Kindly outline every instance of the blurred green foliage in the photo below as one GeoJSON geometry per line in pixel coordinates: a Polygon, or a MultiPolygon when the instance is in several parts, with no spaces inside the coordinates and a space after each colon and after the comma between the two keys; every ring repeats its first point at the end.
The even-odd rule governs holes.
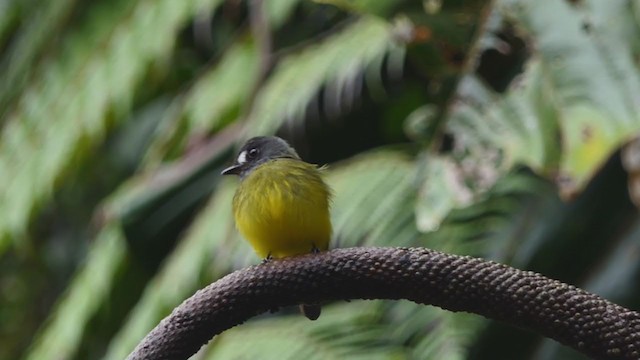
{"type": "MultiPolygon", "coordinates": [[[[0,359],[122,359],[151,328],[192,292],[236,269],[260,261],[235,231],[229,205],[236,181],[218,176],[238,144],[254,134],[278,134],[291,142],[306,161],[329,165],[326,177],[336,193],[332,214],[335,231],[333,246],[420,246],[490,258],[578,285],[628,307],[640,309],[640,225],[633,188],[640,166],[632,166],[638,150],[627,144],[640,133],[640,2],[623,0],[367,1],[226,0],[7,1],[0,3],[0,302],[0,359]]],[[[325,305],[321,319],[311,324],[292,308],[259,317],[214,339],[198,356],[202,359],[272,358],[347,359],[582,359],[581,355],[539,336],[469,314],[456,314],[407,302],[357,301],[325,305]]]]}

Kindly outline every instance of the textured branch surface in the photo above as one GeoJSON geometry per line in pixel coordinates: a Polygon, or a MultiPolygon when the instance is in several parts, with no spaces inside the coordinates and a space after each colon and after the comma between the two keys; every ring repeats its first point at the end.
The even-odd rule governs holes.
{"type": "Polygon", "coordinates": [[[531,330],[560,342],[597,359],[640,359],[640,314],[609,302],[585,291],[531,272],[522,271],[503,265],[475,258],[458,256],[420,248],[349,248],[275,261],[234,272],[199,291],[179,306],[143,339],[128,359],[186,359],[214,336],[256,315],[282,306],[342,299],[408,299],[418,303],[435,305],[448,310],[471,312],[531,330]]]}

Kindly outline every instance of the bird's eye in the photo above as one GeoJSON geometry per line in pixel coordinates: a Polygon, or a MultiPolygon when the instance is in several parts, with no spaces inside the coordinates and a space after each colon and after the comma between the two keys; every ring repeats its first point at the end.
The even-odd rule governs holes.
{"type": "Polygon", "coordinates": [[[259,152],[257,148],[251,148],[247,153],[247,157],[250,159],[255,159],[257,157],[258,153],[259,152]]]}

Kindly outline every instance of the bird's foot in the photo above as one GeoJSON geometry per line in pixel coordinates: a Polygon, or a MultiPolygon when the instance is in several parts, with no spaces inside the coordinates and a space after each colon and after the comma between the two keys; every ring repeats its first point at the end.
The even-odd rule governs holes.
{"type": "Polygon", "coordinates": [[[314,254],[320,253],[320,251],[313,242],[311,248],[311,253],[314,254]]]}

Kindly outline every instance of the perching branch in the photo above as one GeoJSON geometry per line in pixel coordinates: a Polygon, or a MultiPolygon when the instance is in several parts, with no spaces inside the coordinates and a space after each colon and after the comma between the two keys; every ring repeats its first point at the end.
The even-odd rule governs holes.
{"type": "Polygon", "coordinates": [[[640,313],[631,311],[578,288],[550,279],[536,273],[522,271],[500,264],[475,258],[458,256],[420,248],[350,248],[274,261],[237,271],[200,290],[180,305],[143,339],[127,359],[166,360],[186,359],[214,336],[261,313],[284,306],[322,301],[357,299],[407,299],[418,303],[435,305],[448,310],[470,312],[532,330],[562,343],[597,359],[640,359],[640,313]]]}

